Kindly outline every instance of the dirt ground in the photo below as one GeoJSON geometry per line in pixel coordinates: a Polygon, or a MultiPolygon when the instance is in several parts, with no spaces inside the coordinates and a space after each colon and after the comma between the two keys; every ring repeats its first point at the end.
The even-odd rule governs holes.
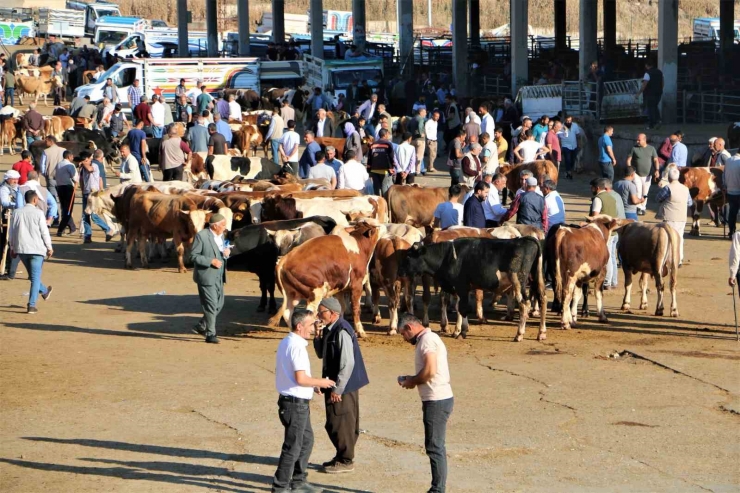
{"type": "MultiPolygon", "coordinates": [[[[24,272],[17,280],[0,283],[0,492],[250,492],[269,491],[282,439],[274,386],[274,352],[287,328],[266,328],[266,315],[255,313],[259,294],[255,275],[231,272],[226,289],[226,307],[219,318],[220,346],[208,345],[189,331],[199,317],[198,295],[190,274],[178,274],[174,260],[149,270],[124,271],[122,258],[96,229],[93,244],[83,245],[78,236],[55,239],[55,257],[45,265],[43,280],[56,288],[49,302],[40,301],[38,315],[25,315],[29,285],[24,272]]],[[[679,319],[654,317],[654,289],[648,311],[620,314],[622,288],[605,296],[609,324],[598,324],[593,316],[566,333],[550,315],[547,341],[536,342],[536,323],[530,324],[524,342],[514,344],[515,325],[501,320],[503,310],[487,308],[488,324],[473,322],[468,340],[447,339],[456,405],[448,426],[449,492],[740,492],[740,344],[735,341],[732,295],[726,281],[729,243],[715,227],[705,227],[706,236],[686,239],[686,260],[679,276],[679,319]]],[[[334,492],[424,492],[430,485],[429,463],[423,451],[423,430],[418,393],[400,390],[395,377],[413,372],[413,351],[399,336],[385,336],[386,325],[372,326],[364,315],[369,337],[361,343],[371,382],[361,393],[361,434],[354,474],[331,477],[312,470],[309,480],[334,492]]],[[[569,220],[578,221],[587,212],[588,175],[560,182],[569,220]]],[[[332,447],[323,429],[323,403],[312,404],[316,440],[311,467],[332,458],[332,447]]],[[[0,159],[0,172],[16,161],[6,155],[0,159]]],[[[439,174],[425,181],[444,186],[448,180],[439,174]]],[[[438,329],[438,310],[432,312],[432,328],[438,329]]],[[[320,374],[320,362],[312,357],[314,374],[320,374]]]]}

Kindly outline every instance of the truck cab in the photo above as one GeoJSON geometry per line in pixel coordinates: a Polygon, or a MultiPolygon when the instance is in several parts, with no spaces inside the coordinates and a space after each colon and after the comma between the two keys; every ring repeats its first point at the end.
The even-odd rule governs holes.
{"type": "MultiPolygon", "coordinates": [[[[171,58],[172,54],[177,53],[178,43],[178,37],[177,28],[157,28],[134,32],[110,50],[111,54],[123,58],[134,58],[142,56],[142,50],[146,51],[150,58],[171,58]]],[[[188,47],[191,56],[198,56],[207,51],[207,33],[202,31],[188,31],[188,47]]],[[[219,39],[219,52],[223,47],[223,41],[219,39]]]]}
{"type": "Polygon", "coordinates": [[[108,49],[116,46],[132,34],[136,32],[143,31],[149,27],[149,21],[137,17],[117,16],[104,16],[98,20],[93,40],[95,45],[108,49]]]}

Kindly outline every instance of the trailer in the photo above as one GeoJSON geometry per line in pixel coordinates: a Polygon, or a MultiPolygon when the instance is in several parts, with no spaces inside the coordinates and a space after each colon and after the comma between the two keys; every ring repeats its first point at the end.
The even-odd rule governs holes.
{"type": "Polygon", "coordinates": [[[85,37],[85,15],[82,11],[67,9],[55,9],[39,8],[38,30],[38,34],[45,37],[54,36],[65,38],[85,37]]]}

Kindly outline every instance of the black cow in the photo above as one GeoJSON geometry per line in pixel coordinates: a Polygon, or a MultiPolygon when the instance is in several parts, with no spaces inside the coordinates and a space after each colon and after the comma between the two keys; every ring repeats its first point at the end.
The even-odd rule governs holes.
{"type": "MultiPolygon", "coordinates": [[[[96,150],[89,146],[89,142],[70,142],[62,141],[57,143],[58,146],[63,148],[72,152],[76,158],[81,152],[86,151],[92,153],[96,150]]],[[[32,142],[29,148],[34,164],[35,170],[40,173],[40,165],[43,152],[47,147],[44,140],[32,142]]]]}
{"type": "Polygon", "coordinates": [[[120,160],[120,155],[118,142],[110,141],[102,131],[82,128],[67,130],[63,135],[63,141],[84,143],[93,142],[97,148],[102,150],[106,159],[115,163],[120,160]]]}
{"type": "Polygon", "coordinates": [[[232,255],[228,262],[229,268],[243,269],[258,275],[261,294],[261,300],[256,311],[264,312],[267,305],[267,293],[269,292],[270,301],[268,314],[272,315],[278,312],[274,297],[275,283],[275,269],[279,255],[285,255],[289,250],[310,239],[306,236],[297,235],[287,244],[279,238],[281,232],[295,231],[311,225],[317,226],[320,230],[316,235],[329,234],[337,224],[332,218],[323,216],[315,216],[309,218],[292,220],[267,222],[248,226],[228,233],[227,237],[232,243],[232,255]]]}
{"type": "MultiPolygon", "coordinates": [[[[534,295],[539,297],[541,307],[546,307],[546,296],[542,271],[542,253],[539,241],[530,237],[503,240],[479,238],[463,238],[452,241],[425,245],[417,243],[409,250],[398,271],[399,277],[407,277],[429,275],[435,277],[443,291],[459,296],[457,327],[453,337],[461,335],[465,339],[468,329],[468,315],[476,311],[467,298],[471,289],[492,290],[495,296],[510,291],[519,306],[520,318],[518,331],[514,341],[521,341],[524,335],[528,311],[527,281],[531,274],[532,279],[530,287],[534,295]]],[[[540,329],[537,340],[544,340],[546,336],[545,314],[546,310],[540,309],[540,329]]]]}

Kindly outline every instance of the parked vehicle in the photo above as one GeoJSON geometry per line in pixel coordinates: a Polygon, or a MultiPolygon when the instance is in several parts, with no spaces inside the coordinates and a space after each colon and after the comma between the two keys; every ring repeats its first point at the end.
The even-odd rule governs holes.
{"type": "Polygon", "coordinates": [[[108,16],[121,16],[120,8],[116,4],[103,2],[88,3],[77,0],[67,0],[67,8],[69,9],[85,11],[85,33],[91,36],[95,34],[95,30],[97,26],[97,22],[103,17],[108,16]]]}
{"type": "MultiPolygon", "coordinates": [[[[168,58],[177,53],[178,45],[178,34],[176,28],[156,28],[133,33],[110,50],[111,54],[123,58],[134,58],[142,56],[142,50],[146,51],[150,58],[168,58]]],[[[188,31],[188,45],[190,55],[198,57],[207,53],[208,42],[206,31],[188,31]]],[[[223,50],[223,41],[219,38],[218,51],[223,50]]]]}
{"type": "Polygon", "coordinates": [[[85,37],[85,15],[82,11],[67,9],[57,9],[39,8],[38,27],[38,32],[40,36],[55,36],[63,38],[85,37]]]}
{"type": "MultiPolygon", "coordinates": [[[[695,18],[693,22],[693,41],[709,41],[714,40],[719,46],[720,34],[720,18],[695,18]]],[[[740,42],[740,20],[734,20],[734,33],[733,37],[736,44],[740,42]]]]}
{"type": "Polygon", "coordinates": [[[334,102],[338,101],[339,94],[346,94],[347,89],[355,79],[362,81],[366,80],[373,91],[377,86],[377,80],[383,77],[383,59],[362,57],[355,60],[325,60],[309,55],[304,55],[306,84],[311,88],[318,87],[333,92],[334,102]]]}
{"type": "MultiPolygon", "coordinates": [[[[284,28],[285,33],[308,33],[309,31],[308,27],[309,21],[308,15],[294,14],[285,13],[284,18],[284,28]]],[[[257,33],[271,33],[273,28],[273,17],[271,12],[266,12],[262,14],[261,20],[257,24],[257,33]]]]}
{"type": "Polygon", "coordinates": [[[150,21],[136,17],[122,16],[106,16],[99,19],[93,40],[96,45],[107,49],[114,47],[133,33],[143,31],[150,27],[150,21]]]}

